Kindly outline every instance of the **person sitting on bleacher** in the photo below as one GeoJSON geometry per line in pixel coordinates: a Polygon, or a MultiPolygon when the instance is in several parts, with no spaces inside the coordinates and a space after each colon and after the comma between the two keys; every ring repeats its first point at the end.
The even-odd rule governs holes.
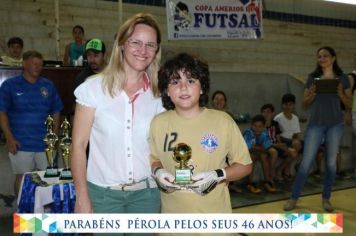
{"type": "MultiPolygon", "coordinates": [[[[288,93],[283,95],[282,100],[282,112],[275,116],[274,120],[278,122],[281,132],[280,137],[281,135],[281,141],[289,147],[294,149],[298,153],[300,153],[302,148],[302,142],[300,138],[301,129],[300,128],[299,117],[293,114],[295,107],[296,97],[292,94],[288,93]]],[[[283,178],[287,180],[291,180],[292,178],[291,172],[291,168],[287,167],[284,171],[283,178]]]]}
{"type": "MultiPolygon", "coordinates": [[[[317,178],[321,178],[322,176],[322,163],[324,159],[324,165],[325,163],[324,157],[325,158],[326,153],[325,144],[325,140],[324,138],[318,150],[317,154],[316,163],[316,167],[314,171],[312,173],[313,176],[317,178]]],[[[352,177],[346,171],[342,170],[341,164],[342,162],[341,148],[340,146],[336,159],[336,175],[337,179],[344,180],[349,179],[352,177]]]]}
{"type": "Polygon", "coordinates": [[[280,137],[281,131],[278,122],[273,120],[274,114],[274,106],[271,104],[266,104],[261,107],[260,111],[266,120],[266,128],[270,138],[272,142],[272,145],[276,151],[276,158],[271,158],[271,177],[279,182],[283,182],[284,180],[281,174],[286,171],[290,170],[292,163],[298,154],[296,150],[292,147],[288,147],[286,143],[282,142],[280,137]],[[278,157],[283,159],[282,163],[277,169],[276,163],[278,157]]]}
{"type": "Polygon", "coordinates": [[[276,150],[272,146],[272,142],[265,128],[265,118],[261,115],[257,115],[252,118],[251,127],[246,130],[243,134],[243,136],[248,147],[253,164],[253,170],[249,177],[247,188],[251,193],[257,193],[262,192],[253,181],[253,177],[256,161],[261,160],[262,164],[265,184],[264,182],[265,189],[269,192],[276,192],[276,189],[272,180],[270,173],[270,167],[268,158],[276,158],[276,150]]]}

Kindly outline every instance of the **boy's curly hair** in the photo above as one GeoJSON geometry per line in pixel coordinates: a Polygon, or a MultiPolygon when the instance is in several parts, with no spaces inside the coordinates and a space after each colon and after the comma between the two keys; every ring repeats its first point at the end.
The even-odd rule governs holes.
{"type": "Polygon", "coordinates": [[[200,81],[202,93],[199,99],[199,106],[202,107],[206,106],[208,102],[208,96],[210,84],[209,79],[209,69],[208,64],[193,56],[186,53],[181,53],[168,60],[164,64],[160,69],[158,73],[158,86],[162,99],[163,106],[168,110],[171,110],[175,108],[174,104],[171,100],[167,93],[168,87],[171,80],[175,79],[179,79],[180,77],[178,72],[181,71],[186,74],[187,77],[196,79],[200,81]]]}

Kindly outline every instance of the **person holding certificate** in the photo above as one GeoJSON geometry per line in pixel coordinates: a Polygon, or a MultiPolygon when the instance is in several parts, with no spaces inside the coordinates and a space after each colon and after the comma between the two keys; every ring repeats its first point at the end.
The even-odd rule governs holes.
{"type": "Polygon", "coordinates": [[[283,208],[286,212],[294,209],[303,187],[313,164],[322,140],[325,139],[325,147],[326,151],[325,162],[325,173],[322,196],[322,206],[325,211],[332,212],[335,210],[330,201],[331,193],[336,174],[336,159],[340,144],[344,126],[344,120],[340,102],[348,109],[352,107],[351,91],[348,79],[339,66],[337,62],[336,54],[334,49],[328,46],[317,49],[317,65],[314,71],[309,75],[304,92],[303,104],[307,107],[309,107],[310,111],[309,123],[305,132],[303,157],[296,176],[292,190],[291,199],[287,201],[283,208]],[[337,86],[327,92],[323,89],[317,90],[316,83],[320,80],[338,80],[337,86]]]}

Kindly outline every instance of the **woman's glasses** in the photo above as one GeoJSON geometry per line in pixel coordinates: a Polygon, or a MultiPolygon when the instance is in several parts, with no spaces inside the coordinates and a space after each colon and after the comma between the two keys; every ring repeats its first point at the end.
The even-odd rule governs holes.
{"type": "Polygon", "coordinates": [[[158,47],[157,43],[152,42],[148,42],[144,44],[144,43],[140,40],[134,39],[129,39],[127,42],[130,47],[136,50],[138,50],[142,48],[143,46],[144,45],[146,49],[146,50],[151,51],[156,51],[158,47]]]}

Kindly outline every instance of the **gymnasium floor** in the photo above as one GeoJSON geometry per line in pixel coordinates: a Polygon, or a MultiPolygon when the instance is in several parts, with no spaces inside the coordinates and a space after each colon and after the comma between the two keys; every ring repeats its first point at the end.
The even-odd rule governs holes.
{"type": "MultiPolygon", "coordinates": [[[[343,213],[343,235],[348,236],[352,236],[356,235],[356,188],[341,190],[332,192],[332,198],[331,200],[337,212],[343,213]]],[[[312,195],[300,198],[298,205],[296,209],[291,212],[295,213],[322,213],[324,212],[321,206],[321,194],[312,195]]],[[[282,207],[285,202],[285,200],[268,203],[244,207],[233,209],[233,213],[283,213],[282,207]]],[[[337,235],[341,234],[248,234],[249,236],[258,235],[286,235],[290,236],[295,235],[337,235]]]]}

